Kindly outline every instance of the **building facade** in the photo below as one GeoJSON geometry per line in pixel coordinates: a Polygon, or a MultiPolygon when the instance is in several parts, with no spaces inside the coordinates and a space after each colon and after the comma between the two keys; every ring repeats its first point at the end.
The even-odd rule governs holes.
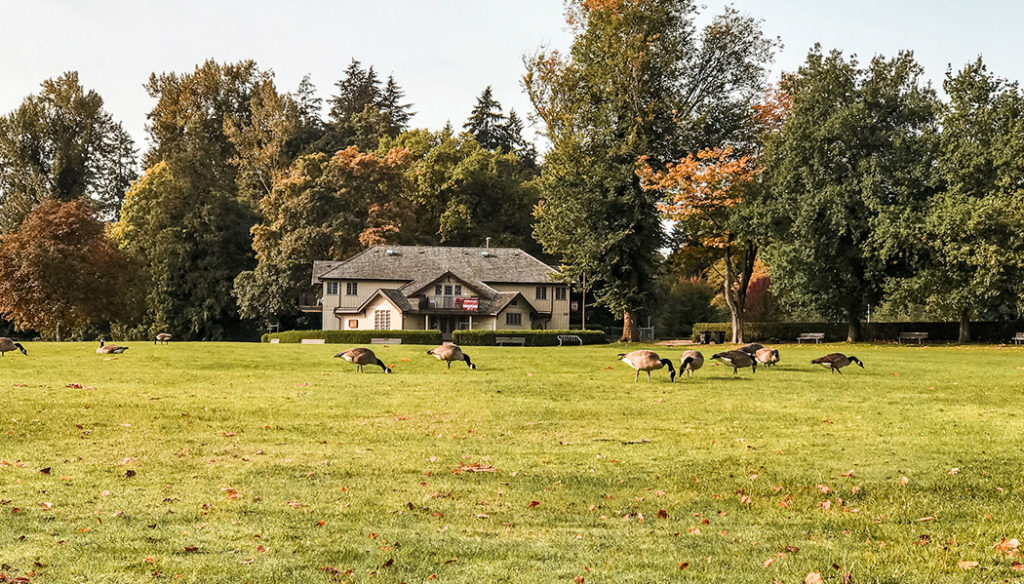
{"type": "Polygon", "coordinates": [[[313,284],[319,287],[322,295],[317,305],[302,308],[308,312],[322,312],[322,329],[327,330],[371,330],[438,329],[448,340],[454,330],[561,329],[569,329],[569,296],[566,284],[551,280],[557,271],[521,249],[412,246],[375,246],[343,261],[317,261],[313,263],[313,284]]]}

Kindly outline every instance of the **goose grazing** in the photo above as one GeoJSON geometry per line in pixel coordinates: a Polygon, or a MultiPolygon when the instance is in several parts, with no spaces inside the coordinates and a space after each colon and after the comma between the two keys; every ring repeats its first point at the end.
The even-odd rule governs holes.
{"type": "Polygon", "coordinates": [[[738,350],[742,351],[752,356],[765,347],[759,343],[750,343],[739,347],[738,350]]]}
{"type": "Polygon", "coordinates": [[[101,338],[100,341],[100,346],[96,350],[96,354],[119,354],[123,353],[128,350],[129,347],[117,345],[106,345],[105,340],[101,338]]]}
{"type": "Polygon", "coordinates": [[[766,368],[769,368],[775,364],[780,360],[778,349],[762,348],[757,350],[754,356],[755,360],[766,368]]]}
{"type": "Polygon", "coordinates": [[[665,367],[669,369],[670,382],[674,381],[676,372],[670,359],[661,359],[657,353],[647,350],[638,350],[627,353],[618,355],[618,359],[635,369],[636,373],[634,382],[638,381],[639,374],[642,370],[646,372],[650,381],[650,372],[665,367]]]}
{"type": "Polygon", "coordinates": [[[840,353],[832,353],[811,361],[812,364],[817,364],[830,369],[833,373],[837,372],[842,374],[841,369],[853,363],[858,364],[863,370],[864,366],[863,362],[854,356],[847,356],[840,353]]]}
{"type": "Polygon", "coordinates": [[[13,341],[9,338],[4,337],[0,337],[0,356],[3,356],[7,352],[18,350],[23,354],[27,356],[27,351],[21,344],[13,341]]]}
{"type": "Polygon", "coordinates": [[[701,368],[704,362],[704,355],[699,351],[689,350],[683,352],[681,357],[680,372],[680,376],[681,376],[687,373],[691,379],[695,371],[701,368]]]}
{"type": "Polygon", "coordinates": [[[446,342],[439,346],[427,351],[426,353],[433,356],[439,360],[446,361],[449,370],[453,361],[465,361],[469,368],[475,370],[477,366],[472,363],[469,356],[463,353],[460,347],[455,344],[446,342]]]}
{"type": "Polygon", "coordinates": [[[385,365],[381,360],[377,358],[373,351],[369,349],[361,347],[357,347],[337,354],[333,357],[341,359],[356,364],[358,372],[363,372],[363,365],[379,365],[385,373],[389,374],[393,371],[385,365]]]}
{"type": "Polygon", "coordinates": [[[740,350],[732,350],[713,355],[711,359],[716,359],[725,364],[732,366],[734,371],[734,375],[738,373],[738,368],[752,367],[752,373],[756,373],[757,362],[752,358],[750,354],[740,350]]]}
{"type": "Polygon", "coordinates": [[[156,335],[154,342],[154,344],[160,343],[165,344],[169,343],[172,339],[172,335],[168,333],[163,332],[156,335]]]}

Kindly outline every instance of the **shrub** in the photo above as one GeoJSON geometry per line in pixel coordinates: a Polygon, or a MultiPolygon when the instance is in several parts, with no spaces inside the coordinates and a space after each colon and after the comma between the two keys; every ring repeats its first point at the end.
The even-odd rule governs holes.
{"type": "Polygon", "coordinates": [[[453,342],[460,345],[470,346],[495,345],[495,337],[522,337],[526,339],[526,346],[558,346],[558,335],[576,335],[580,337],[584,344],[602,344],[607,342],[603,331],[593,330],[458,330],[453,333],[453,342]]]}
{"type": "Polygon", "coordinates": [[[278,339],[282,343],[298,343],[303,339],[325,339],[327,343],[369,343],[372,338],[401,338],[403,344],[412,344],[437,345],[441,343],[442,339],[440,331],[436,330],[294,330],[275,333],[270,333],[262,335],[262,342],[268,342],[272,339],[278,339]]]}
{"type": "MultiPolygon", "coordinates": [[[[749,322],[744,325],[746,341],[794,342],[800,333],[811,332],[825,333],[825,342],[845,341],[848,329],[848,324],[824,323],[775,323],[749,322]]],[[[901,332],[927,332],[929,341],[946,341],[955,342],[958,338],[959,324],[955,322],[874,322],[862,324],[862,334],[865,341],[895,341],[901,332]]],[[[1018,331],[1024,331],[1024,321],[999,321],[997,322],[972,322],[970,328],[973,341],[1005,343],[1018,331]]],[[[724,331],[728,339],[731,335],[731,323],[695,323],[692,338],[697,340],[701,331],[724,331]]]]}

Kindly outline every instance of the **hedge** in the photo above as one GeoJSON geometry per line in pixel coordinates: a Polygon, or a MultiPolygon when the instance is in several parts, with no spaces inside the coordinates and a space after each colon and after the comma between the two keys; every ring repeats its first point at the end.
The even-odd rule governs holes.
{"type": "Polygon", "coordinates": [[[325,339],[327,343],[368,343],[374,338],[401,338],[403,344],[439,345],[442,341],[441,332],[437,330],[295,330],[276,333],[270,333],[262,335],[262,342],[268,342],[272,339],[279,339],[279,343],[298,343],[303,339],[325,339]]]}
{"type": "Polygon", "coordinates": [[[522,337],[526,339],[525,346],[558,346],[558,335],[575,335],[580,337],[584,344],[603,344],[607,342],[604,331],[594,330],[459,330],[453,332],[453,340],[456,344],[468,346],[495,345],[495,337],[522,337]]]}
{"type": "MultiPolygon", "coordinates": [[[[845,341],[848,331],[848,324],[824,323],[771,323],[751,322],[744,325],[744,341],[773,341],[794,342],[799,334],[809,332],[825,333],[825,341],[832,342],[845,341]]],[[[862,333],[864,340],[885,341],[896,341],[901,332],[927,332],[929,341],[941,341],[956,342],[959,336],[959,322],[873,322],[862,324],[862,333]]],[[[980,321],[969,323],[972,341],[999,343],[1006,343],[1017,331],[1024,331],[1024,321],[1002,321],[992,322],[980,321]]],[[[692,338],[698,340],[700,331],[725,331],[727,339],[731,337],[731,323],[695,323],[692,338]]]]}

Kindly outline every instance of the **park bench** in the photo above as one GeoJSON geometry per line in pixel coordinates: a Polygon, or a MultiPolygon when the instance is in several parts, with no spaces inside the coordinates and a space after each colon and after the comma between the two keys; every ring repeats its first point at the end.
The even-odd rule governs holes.
{"type": "Polygon", "coordinates": [[[583,342],[580,336],[576,335],[558,335],[557,337],[560,347],[567,343],[572,342],[576,343],[582,346],[583,342]]]}
{"type": "Polygon", "coordinates": [[[371,344],[401,344],[403,339],[397,338],[371,338],[371,344]]]}
{"type": "Polygon", "coordinates": [[[279,344],[280,342],[280,338],[274,338],[269,341],[272,344],[279,344]]]}
{"type": "Polygon", "coordinates": [[[521,346],[525,346],[526,338],[524,337],[496,337],[495,340],[496,345],[504,346],[506,344],[513,344],[521,346]]]}
{"type": "Polygon", "coordinates": [[[901,332],[898,337],[898,344],[904,341],[917,340],[920,346],[923,342],[923,340],[927,340],[929,334],[925,332],[901,332]]]}
{"type": "Polygon", "coordinates": [[[798,344],[802,344],[803,341],[812,341],[812,340],[816,343],[821,343],[825,337],[825,333],[800,333],[797,338],[798,344]]]}
{"type": "Polygon", "coordinates": [[[1024,341],[1024,332],[1017,332],[1015,336],[1011,339],[1015,344],[1019,344],[1024,341]]]}
{"type": "Polygon", "coordinates": [[[326,343],[326,339],[313,339],[305,338],[300,340],[301,345],[302,344],[324,344],[326,343]]]}

